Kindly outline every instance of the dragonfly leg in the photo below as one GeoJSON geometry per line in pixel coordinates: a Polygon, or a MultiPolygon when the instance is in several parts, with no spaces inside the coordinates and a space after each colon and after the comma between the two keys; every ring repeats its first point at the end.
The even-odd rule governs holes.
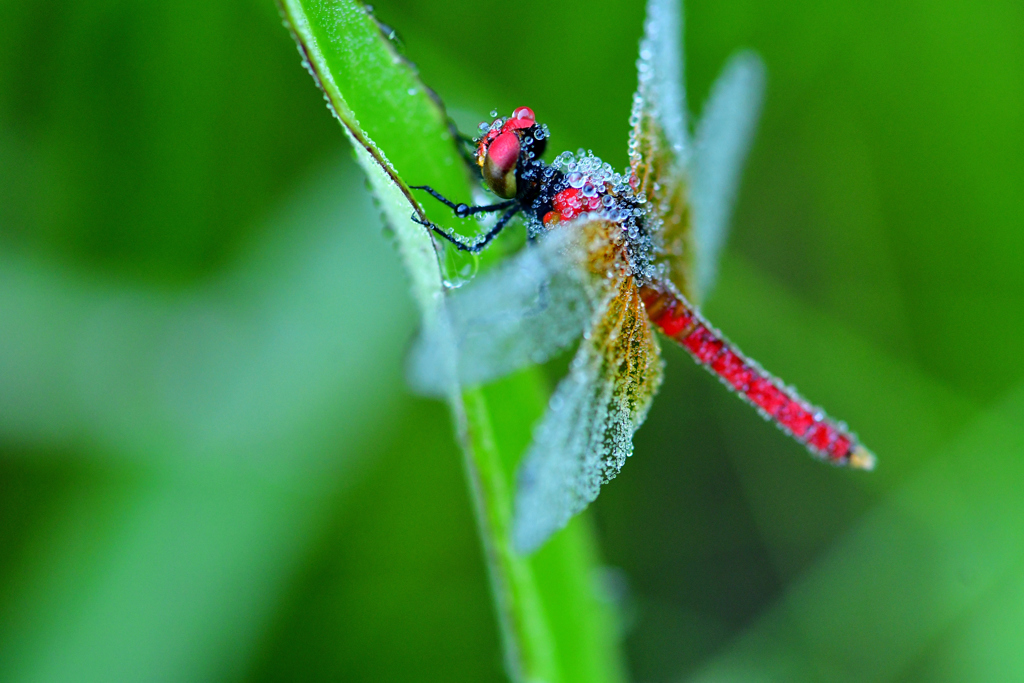
{"type": "Polygon", "coordinates": [[[530,318],[538,316],[548,308],[550,302],[549,295],[549,284],[546,280],[540,283],[537,292],[537,298],[536,302],[529,310],[524,313],[524,318],[530,318]]]}
{"type": "Polygon", "coordinates": [[[458,130],[453,121],[449,118],[448,123],[450,133],[457,142],[457,146],[460,155],[470,170],[477,178],[481,178],[481,169],[477,162],[476,155],[476,145],[473,138],[462,133],[458,130]]]}
{"type": "MultiPolygon", "coordinates": [[[[447,109],[443,101],[435,91],[428,86],[422,85],[426,93],[434,102],[439,109],[446,114],[449,133],[455,142],[460,155],[473,175],[477,178],[481,178],[481,170],[476,158],[476,144],[473,138],[460,132],[455,122],[447,113],[447,109]]],[[[386,38],[389,33],[385,33],[386,38]]]]}
{"type": "Polygon", "coordinates": [[[517,200],[513,199],[491,205],[477,206],[472,206],[462,203],[456,203],[448,199],[435,190],[431,186],[410,186],[410,189],[418,189],[426,191],[436,199],[452,209],[456,216],[462,218],[481,213],[486,213],[500,211],[511,207],[517,204],[517,200]]]}
{"type": "Polygon", "coordinates": [[[421,218],[413,213],[411,217],[413,221],[428,228],[438,235],[449,241],[459,250],[475,253],[482,251],[490,241],[494,239],[520,209],[517,203],[506,211],[490,231],[481,237],[470,239],[463,238],[443,229],[431,222],[421,218]]]}

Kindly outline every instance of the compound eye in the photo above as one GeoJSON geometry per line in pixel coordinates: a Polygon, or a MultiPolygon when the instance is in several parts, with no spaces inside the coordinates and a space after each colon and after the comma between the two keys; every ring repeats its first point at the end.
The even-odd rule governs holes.
{"type": "Polygon", "coordinates": [[[516,183],[515,172],[520,152],[520,144],[517,135],[512,132],[504,132],[497,136],[488,147],[482,168],[482,175],[486,185],[500,197],[508,199],[516,197],[516,183]]]}

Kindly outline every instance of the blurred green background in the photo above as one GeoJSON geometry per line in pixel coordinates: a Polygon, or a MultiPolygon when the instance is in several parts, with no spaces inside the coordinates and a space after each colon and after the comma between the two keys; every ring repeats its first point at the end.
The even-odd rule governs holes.
{"type": "MultiPolygon", "coordinates": [[[[417,324],[405,281],[337,122],[329,116],[270,0],[5,2],[0,32],[0,681],[501,681],[499,640],[460,462],[443,405],[409,396],[402,380],[403,353],[417,324]]],[[[674,349],[667,349],[667,381],[636,441],[636,455],[593,507],[608,573],[617,589],[627,662],[635,681],[1002,681],[1024,679],[1024,360],[1018,349],[1024,322],[1024,12],[1019,3],[693,1],[686,7],[686,66],[691,110],[698,110],[726,57],[740,46],[757,49],[769,68],[766,106],[744,180],[719,285],[704,310],[743,349],[853,426],[881,458],[874,475],[839,471],[814,462],[674,349]]],[[[622,167],[643,4],[383,0],[374,7],[466,130],[494,110],[529,104],[552,129],[552,150],[586,147],[622,167]]]]}

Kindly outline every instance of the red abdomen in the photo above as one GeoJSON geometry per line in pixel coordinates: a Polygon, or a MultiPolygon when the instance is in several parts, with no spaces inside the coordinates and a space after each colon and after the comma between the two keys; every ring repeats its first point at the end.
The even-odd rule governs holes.
{"type": "Polygon", "coordinates": [[[831,420],[821,409],[810,404],[782,382],[765,371],[755,362],[747,358],[706,321],[681,297],[668,288],[653,284],[640,289],[650,320],[667,336],[687,350],[699,364],[705,367],[762,414],[808,448],[814,456],[834,463],[864,469],[873,469],[875,458],[842,423],[831,420]]]}

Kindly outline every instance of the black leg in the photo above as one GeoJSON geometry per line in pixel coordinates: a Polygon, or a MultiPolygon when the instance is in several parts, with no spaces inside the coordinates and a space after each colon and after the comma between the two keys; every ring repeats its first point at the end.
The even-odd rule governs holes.
{"type": "Polygon", "coordinates": [[[549,283],[545,280],[540,283],[538,290],[537,303],[524,315],[527,317],[532,317],[538,315],[546,310],[549,304],[548,287],[549,283]]]}
{"type": "Polygon", "coordinates": [[[459,250],[474,253],[482,251],[490,241],[494,239],[520,209],[518,205],[512,207],[504,213],[492,229],[482,237],[469,240],[453,234],[444,230],[432,223],[419,218],[416,214],[412,214],[412,220],[428,228],[438,235],[449,241],[459,250]]]}
{"type": "Polygon", "coordinates": [[[453,210],[457,217],[463,218],[480,213],[494,212],[510,208],[518,202],[514,199],[495,204],[483,206],[472,206],[462,203],[457,204],[448,199],[429,186],[410,186],[410,189],[418,189],[426,191],[439,201],[443,203],[453,210]]]}
{"type": "Polygon", "coordinates": [[[470,170],[476,177],[480,177],[481,173],[481,169],[477,162],[476,151],[476,145],[474,139],[459,132],[453,121],[449,120],[449,130],[457,144],[460,155],[470,170]]]}
{"type": "MultiPolygon", "coordinates": [[[[458,128],[453,119],[447,116],[447,110],[442,100],[438,94],[429,87],[424,85],[425,91],[432,99],[436,105],[446,116],[448,128],[454,142],[455,142],[460,155],[476,178],[480,178],[481,174],[481,170],[476,161],[476,148],[472,138],[461,133],[458,128]]],[[[386,32],[385,37],[390,37],[386,32]]]]}

